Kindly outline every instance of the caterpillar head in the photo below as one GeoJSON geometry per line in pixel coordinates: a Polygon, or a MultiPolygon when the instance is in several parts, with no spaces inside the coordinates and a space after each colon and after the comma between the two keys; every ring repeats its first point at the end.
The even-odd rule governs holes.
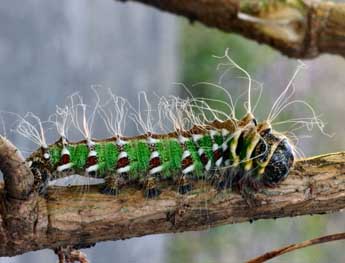
{"type": "Polygon", "coordinates": [[[255,160],[260,168],[259,171],[260,177],[263,184],[269,186],[273,186],[283,180],[287,177],[289,172],[293,165],[294,161],[294,156],[293,149],[287,137],[273,130],[268,123],[262,123],[258,125],[258,131],[261,137],[261,138],[254,151],[256,156],[259,157],[255,160]]]}

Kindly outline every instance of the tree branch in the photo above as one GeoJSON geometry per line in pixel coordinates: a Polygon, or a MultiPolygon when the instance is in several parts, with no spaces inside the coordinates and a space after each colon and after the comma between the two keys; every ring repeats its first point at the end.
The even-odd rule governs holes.
{"type": "Polygon", "coordinates": [[[217,28],[226,32],[234,32],[246,37],[271,46],[288,56],[298,58],[313,58],[323,53],[330,53],[345,56],[345,3],[324,2],[313,0],[230,0],[131,0],[149,5],[165,11],[184,16],[192,21],[198,21],[208,26],[217,28]]]}
{"type": "MultiPolygon", "coordinates": [[[[31,193],[24,199],[15,199],[6,195],[4,188],[0,185],[0,240],[0,256],[11,256],[38,249],[49,248],[55,249],[66,246],[86,247],[100,241],[124,239],[151,234],[188,231],[205,229],[213,226],[269,218],[287,217],[300,215],[329,213],[339,211],[345,207],[345,152],[325,155],[297,162],[294,169],[288,179],[277,188],[271,189],[266,189],[260,193],[255,194],[256,205],[250,208],[239,194],[226,192],[217,193],[214,188],[203,182],[196,183],[193,192],[186,196],[179,195],[173,187],[168,185],[164,188],[160,197],[154,200],[149,200],[144,198],[141,190],[130,188],[126,189],[117,197],[100,194],[97,187],[91,187],[84,194],[79,187],[70,187],[50,188],[47,197],[38,196],[35,192],[31,193]]],[[[1,143],[0,160],[9,159],[15,152],[6,150],[13,147],[10,143],[2,138],[1,143]]],[[[17,174],[19,170],[25,173],[17,176],[23,177],[27,176],[25,163],[20,162],[15,170],[5,169],[5,177],[17,174]]],[[[14,181],[5,180],[6,184],[14,181]]],[[[11,188],[6,185],[5,189],[11,188]]]]}

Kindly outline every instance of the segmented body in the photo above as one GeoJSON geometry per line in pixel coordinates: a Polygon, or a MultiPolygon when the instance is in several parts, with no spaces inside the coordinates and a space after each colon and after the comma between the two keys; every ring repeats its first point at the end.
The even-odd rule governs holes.
{"type": "Polygon", "coordinates": [[[286,137],[274,132],[264,124],[257,125],[252,116],[246,116],[243,120],[216,121],[204,127],[194,127],[188,131],[159,135],[148,134],[131,138],[113,138],[95,142],[91,145],[86,141],[75,143],[70,143],[62,139],[45,149],[41,149],[29,157],[28,161],[33,162],[31,166],[35,173],[45,173],[47,180],[59,178],[76,173],[82,175],[105,179],[104,193],[117,194],[121,188],[131,183],[138,183],[143,186],[145,195],[149,197],[157,196],[161,191],[159,182],[164,179],[176,185],[179,192],[185,194],[191,190],[193,180],[202,179],[210,182],[220,189],[231,187],[235,185],[255,189],[263,185],[272,185],[278,183],[286,177],[293,163],[293,153],[286,137]],[[43,158],[48,154],[50,158],[43,158]]]}

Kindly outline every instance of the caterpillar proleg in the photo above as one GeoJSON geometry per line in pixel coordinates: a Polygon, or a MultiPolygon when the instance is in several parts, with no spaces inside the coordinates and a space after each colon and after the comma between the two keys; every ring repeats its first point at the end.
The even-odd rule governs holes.
{"type": "Polygon", "coordinates": [[[296,103],[301,103],[309,109],[313,116],[286,121],[293,122],[295,126],[318,126],[322,129],[323,125],[309,104],[302,101],[290,100],[293,92],[292,82],[301,67],[298,68],[291,81],[275,102],[266,120],[258,122],[254,115],[255,106],[251,104],[251,91],[252,81],[250,75],[231,59],[226,51],[225,55],[219,58],[227,60],[225,64],[244,73],[249,82],[245,106],[246,114],[241,118],[237,118],[233,101],[228,91],[216,85],[211,86],[222,90],[229,98],[229,102],[221,102],[228,105],[229,113],[212,108],[208,102],[213,100],[191,96],[185,99],[174,96],[160,97],[157,109],[153,109],[145,92],[138,95],[146,106],[146,111],[138,111],[125,98],[114,95],[110,90],[108,99],[101,101],[96,92],[97,102],[87,117],[88,108],[79,95],[73,94],[69,103],[63,107],[58,107],[56,112],[49,121],[55,124],[59,139],[53,144],[47,144],[42,126],[35,127],[23,119],[16,130],[39,145],[39,149],[30,155],[27,160],[36,178],[36,185],[43,193],[49,181],[75,174],[95,178],[103,178],[105,182],[102,189],[103,193],[116,195],[124,188],[130,185],[140,185],[148,198],[156,197],[164,190],[160,182],[164,181],[174,185],[178,193],[185,194],[191,191],[195,180],[205,180],[220,190],[238,188],[241,192],[245,189],[255,191],[265,186],[274,187],[287,177],[296,157],[294,145],[285,134],[275,131],[272,127],[277,116],[289,106],[296,103]],[[99,140],[92,137],[92,124],[96,115],[103,119],[107,130],[112,134],[110,138],[99,140]],[[143,131],[142,135],[128,137],[124,135],[127,117],[135,123],[138,128],[143,131]],[[84,139],[78,142],[68,141],[68,129],[71,125],[80,131],[84,139]],[[162,130],[167,130],[163,124],[169,120],[174,130],[157,133],[158,127],[162,130]],[[155,120],[152,114],[153,110],[157,112],[159,117],[155,120]]]}

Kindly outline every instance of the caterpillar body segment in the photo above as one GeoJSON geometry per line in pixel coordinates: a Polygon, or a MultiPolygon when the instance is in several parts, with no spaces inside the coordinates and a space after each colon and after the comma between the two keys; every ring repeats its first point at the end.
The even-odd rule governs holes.
{"type": "Polygon", "coordinates": [[[150,198],[155,197],[159,195],[160,191],[158,188],[157,181],[160,176],[161,178],[161,173],[163,170],[163,162],[162,162],[160,153],[157,149],[157,148],[156,144],[161,140],[154,138],[153,138],[151,134],[148,134],[147,143],[149,147],[150,151],[149,164],[148,168],[148,172],[145,179],[145,186],[144,184],[145,192],[145,196],[149,197],[150,198]]]}
{"type": "Polygon", "coordinates": [[[187,131],[178,131],[162,135],[151,133],[131,138],[118,136],[104,140],[93,140],[91,146],[89,140],[72,143],[62,138],[45,149],[41,148],[30,156],[27,161],[31,163],[31,168],[37,179],[37,183],[43,192],[49,180],[61,178],[73,174],[77,174],[95,178],[103,178],[105,182],[102,192],[108,194],[118,194],[123,187],[134,184],[142,186],[145,196],[150,198],[158,196],[162,189],[160,182],[165,181],[175,185],[177,191],[181,194],[185,194],[191,191],[195,180],[205,180],[213,184],[218,189],[237,187],[241,189],[247,188],[256,190],[263,186],[273,186],[286,178],[294,160],[293,150],[285,136],[273,131],[267,123],[257,124],[252,114],[248,114],[241,120],[215,121],[202,127],[196,126],[187,131]]]}

